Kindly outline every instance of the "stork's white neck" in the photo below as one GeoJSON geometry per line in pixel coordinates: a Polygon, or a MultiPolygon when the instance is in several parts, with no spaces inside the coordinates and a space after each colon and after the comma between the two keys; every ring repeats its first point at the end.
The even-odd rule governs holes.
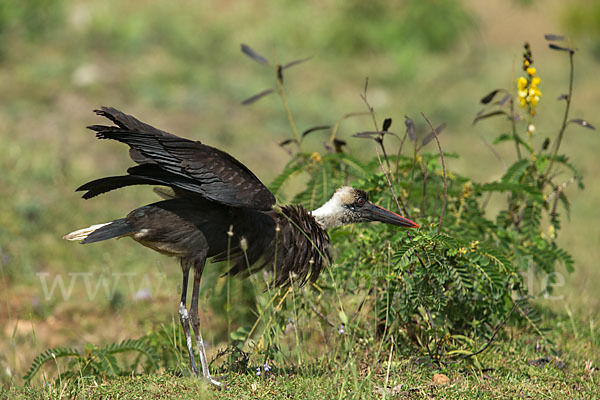
{"type": "Polygon", "coordinates": [[[327,229],[337,227],[343,225],[342,218],[341,218],[344,212],[344,209],[339,199],[335,196],[328,201],[320,207],[312,212],[313,216],[323,229],[327,229]]]}

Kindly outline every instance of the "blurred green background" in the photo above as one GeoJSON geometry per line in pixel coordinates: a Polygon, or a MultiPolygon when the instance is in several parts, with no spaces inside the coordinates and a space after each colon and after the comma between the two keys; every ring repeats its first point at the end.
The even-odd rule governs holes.
{"type": "MultiPolygon", "coordinates": [[[[51,346],[75,346],[85,342],[101,343],[139,336],[175,316],[180,275],[177,263],[126,240],[81,246],[61,240],[62,235],[77,228],[118,218],[137,206],[157,200],[149,188],[133,188],[84,202],[73,190],[82,183],[98,177],[122,173],[130,164],[125,148],[117,143],[99,142],[84,127],[100,120],[90,111],[102,105],[114,106],[162,129],[224,149],[243,162],[267,184],[281,171],[290,156],[277,144],[291,135],[282,107],[275,95],[248,107],[240,101],[272,85],[272,71],[242,55],[239,43],[246,43],[265,56],[283,62],[312,55],[312,60],[287,72],[285,86],[299,130],[333,122],[348,112],[365,111],[359,94],[369,76],[369,98],[379,118],[394,117],[393,131],[403,132],[403,115],[411,115],[424,130],[419,112],[448,125],[440,139],[446,151],[459,153],[462,158],[446,160],[450,169],[487,182],[502,176],[503,165],[486,146],[507,125],[499,121],[471,125],[481,97],[495,87],[513,88],[520,66],[523,41],[531,43],[544,97],[538,106],[537,135],[554,137],[562,117],[562,104],[555,99],[567,90],[568,58],[547,48],[543,33],[567,33],[577,48],[573,115],[599,126],[600,3],[589,1],[477,1],[473,0],[335,1],[147,1],[5,0],[0,3],[0,301],[0,377],[21,376],[37,353],[51,346]],[[130,288],[125,276],[110,299],[101,287],[96,299],[89,298],[83,279],[75,279],[68,301],[56,294],[46,301],[39,273],[48,273],[48,284],[61,275],[67,288],[73,273],[92,272],[91,284],[95,287],[98,277],[127,272],[135,275],[135,290],[151,282],[150,297],[130,288]]],[[[574,313],[592,324],[600,309],[598,290],[600,249],[598,162],[598,133],[574,127],[568,130],[562,148],[582,171],[587,187],[582,193],[573,186],[566,189],[572,201],[571,221],[565,222],[558,241],[575,256],[576,268],[557,291],[562,301],[546,301],[551,308],[574,313]]],[[[214,345],[224,340],[222,319],[211,310],[210,298],[218,288],[204,288],[201,308],[206,340],[214,345]]],[[[347,140],[354,155],[372,155],[372,148],[350,138],[353,133],[371,128],[367,117],[344,121],[338,136],[347,140]]],[[[326,136],[316,133],[307,139],[307,150],[321,150],[326,136]]],[[[509,164],[513,156],[511,143],[497,149],[509,164]]]]}

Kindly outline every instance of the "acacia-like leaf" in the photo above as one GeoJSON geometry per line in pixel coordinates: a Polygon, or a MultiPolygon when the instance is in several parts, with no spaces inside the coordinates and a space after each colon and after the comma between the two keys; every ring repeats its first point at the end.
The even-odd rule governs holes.
{"type": "Polygon", "coordinates": [[[246,99],[242,102],[243,105],[247,105],[251,104],[264,97],[274,92],[274,89],[271,88],[263,91],[250,97],[246,99]]]}
{"type": "Polygon", "coordinates": [[[577,124],[583,127],[593,130],[595,130],[595,127],[588,122],[582,119],[572,119],[567,122],[577,124]]]}
{"type": "Polygon", "coordinates": [[[269,64],[269,61],[264,57],[255,51],[249,46],[245,44],[241,44],[241,48],[242,52],[257,62],[261,64],[269,64]]]}
{"type": "Polygon", "coordinates": [[[280,175],[275,178],[269,186],[269,189],[276,195],[274,196],[279,196],[281,190],[284,185],[291,179],[295,176],[300,173],[304,170],[304,166],[301,162],[293,165],[288,165],[280,175]]]}
{"type": "Polygon", "coordinates": [[[532,148],[518,136],[513,135],[512,133],[508,134],[509,133],[503,133],[494,139],[493,144],[496,144],[507,141],[516,141],[521,145],[525,147],[531,152],[533,152],[532,148]]]}
{"type": "Polygon", "coordinates": [[[81,357],[79,352],[75,349],[71,348],[65,348],[62,347],[58,348],[53,348],[49,349],[35,357],[29,370],[23,378],[27,383],[34,377],[44,364],[50,360],[67,357],[81,357]]]}

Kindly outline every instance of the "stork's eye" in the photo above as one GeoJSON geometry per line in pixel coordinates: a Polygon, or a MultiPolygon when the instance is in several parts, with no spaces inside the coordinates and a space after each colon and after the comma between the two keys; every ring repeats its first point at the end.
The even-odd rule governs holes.
{"type": "Polygon", "coordinates": [[[362,198],[358,198],[356,202],[357,205],[362,207],[365,203],[365,199],[361,197],[362,198]]]}

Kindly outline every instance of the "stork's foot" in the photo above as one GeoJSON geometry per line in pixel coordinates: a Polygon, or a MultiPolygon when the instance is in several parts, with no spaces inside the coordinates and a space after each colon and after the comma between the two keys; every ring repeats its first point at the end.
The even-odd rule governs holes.
{"type": "Polygon", "coordinates": [[[214,386],[220,390],[225,388],[225,385],[209,376],[210,377],[203,377],[214,386]]]}

